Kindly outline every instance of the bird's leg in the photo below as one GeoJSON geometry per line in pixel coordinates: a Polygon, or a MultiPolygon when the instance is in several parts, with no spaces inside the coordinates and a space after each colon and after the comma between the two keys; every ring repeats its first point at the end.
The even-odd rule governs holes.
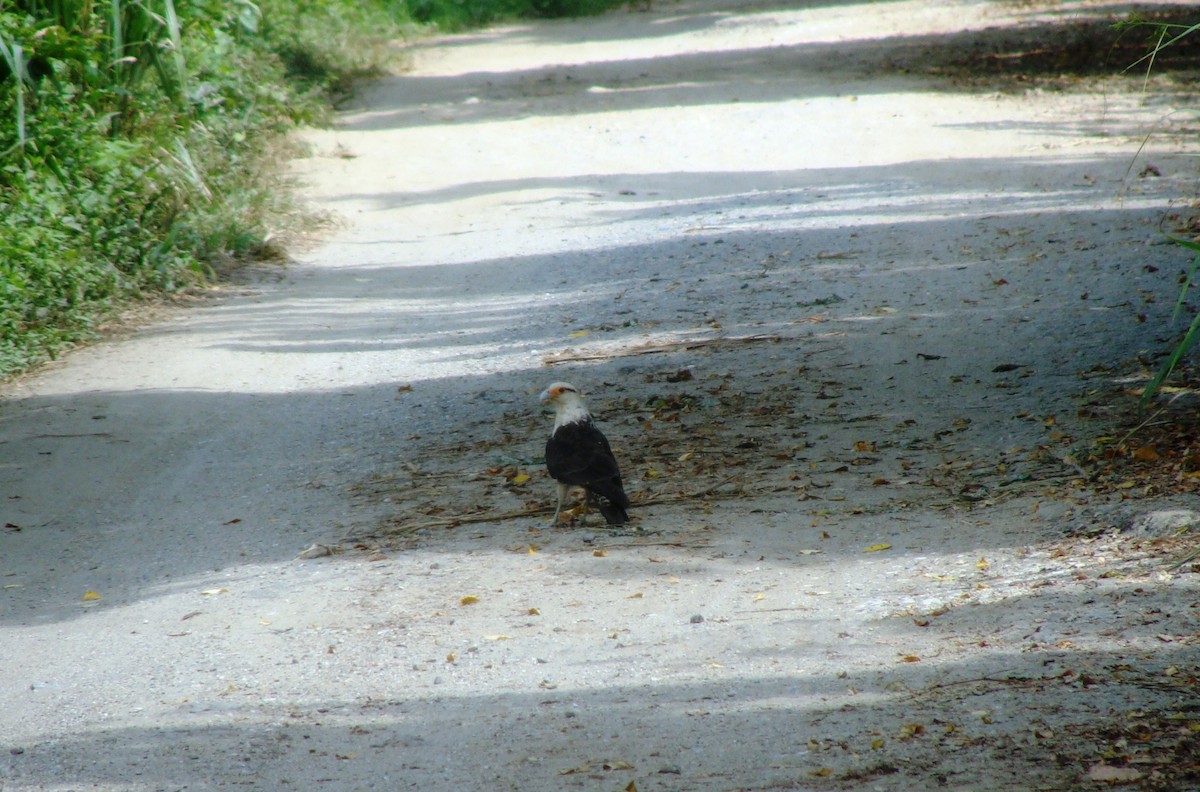
{"type": "Polygon", "coordinates": [[[582,506],[581,519],[581,526],[586,528],[589,508],[591,504],[593,496],[591,492],[585,490],[585,495],[582,506]]]}
{"type": "Polygon", "coordinates": [[[568,494],[569,486],[559,481],[557,485],[558,498],[556,511],[551,522],[553,524],[557,524],[564,503],[568,494]]]}

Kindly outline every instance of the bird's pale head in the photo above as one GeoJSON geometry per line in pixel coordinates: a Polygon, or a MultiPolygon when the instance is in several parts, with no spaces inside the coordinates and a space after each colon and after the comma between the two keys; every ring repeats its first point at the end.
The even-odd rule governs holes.
{"type": "Polygon", "coordinates": [[[541,403],[552,406],[557,406],[579,398],[578,388],[568,383],[562,382],[555,382],[542,391],[539,397],[541,403]]]}
{"type": "Polygon", "coordinates": [[[539,396],[540,402],[554,409],[557,413],[556,426],[574,421],[587,419],[590,417],[587,407],[575,386],[564,382],[556,382],[547,387],[539,396]]]}

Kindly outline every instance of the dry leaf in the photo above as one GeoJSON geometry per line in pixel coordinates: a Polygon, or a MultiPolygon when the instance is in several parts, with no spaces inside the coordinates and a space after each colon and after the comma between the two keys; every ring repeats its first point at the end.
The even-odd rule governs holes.
{"type": "Polygon", "coordinates": [[[1136,449],[1132,452],[1132,456],[1137,460],[1151,462],[1159,459],[1159,454],[1153,446],[1143,446],[1136,449]]]}
{"type": "Polygon", "coordinates": [[[208,589],[200,591],[201,595],[209,596],[222,594],[228,592],[227,588],[222,587],[220,588],[216,588],[208,589]]]}
{"type": "Polygon", "coordinates": [[[456,661],[457,657],[453,651],[447,654],[445,661],[447,663],[453,663],[456,661]]]}
{"type": "Polygon", "coordinates": [[[833,772],[831,768],[824,767],[810,772],[810,775],[818,777],[826,777],[830,776],[833,772]]]}
{"type": "Polygon", "coordinates": [[[592,551],[592,555],[595,557],[607,557],[607,551],[602,548],[597,548],[592,551]]]}
{"type": "Polygon", "coordinates": [[[892,545],[885,543],[880,543],[869,546],[863,550],[866,552],[877,552],[886,550],[891,548],[892,545]]]}
{"type": "Polygon", "coordinates": [[[922,735],[925,733],[925,728],[922,724],[914,723],[910,723],[902,726],[899,732],[899,738],[904,739],[922,735]]]}
{"type": "Polygon", "coordinates": [[[909,663],[913,663],[920,662],[921,658],[918,656],[909,654],[911,655],[905,655],[901,657],[901,662],[909,663]]]}
{"type": "Polygon", "coordinates": [[[570,338],[580,338],[588,336],[590,333],[590,331],[585,329],[573,332],[567,335],[570,338]]]}
{"type": "Polygon", "coordinates": [[[626,596],[627,599],[643,599],[643,592],[636,592],[632,594],[626,596]]]}
{"type": "Polygon", "coordinates": [[[88,589],[82,597],[82,601],[97,601],[101,599],[101,595],[94,591],[88,589]]]}
{"type": "Polygon", "coordinates": [[[460,600],[460,606],[466,606],[478,603],[480,601],[478,597],[474,595],[463,596],[460,600]]]}
{"type": "Polygon", "coordinates": [[[530,607],[527,612],[527,615],[532,616],[537,616],[542,614],[539,609],[535,607],[530,607]]]}
{"type": "Polygon", "coordinates": [[[986,559],[981,557],[977,562],[976,565],[979,570],[984,570],[990,567],[990,563],[986,559]]]}
{"type": "Polygon", "coordinates": [[[485,635],[483,639],[490,641],[504,641],[511,640],[511,637],[509,635],[501,634],[496,634],[494,635],[485,635]]]}
{"type": "Polygon", "coordinates": [[[1143,774],[1135,768],[1129,767],[1120,767],[1102,764],[1098,764],[1089,768],[1087,775],[1088,780],[1117,784],[1132,783],[1142,778],[1143,774]]]}

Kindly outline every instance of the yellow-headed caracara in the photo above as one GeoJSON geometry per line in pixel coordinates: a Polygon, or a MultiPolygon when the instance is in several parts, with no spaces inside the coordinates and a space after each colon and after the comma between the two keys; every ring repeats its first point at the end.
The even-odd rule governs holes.
{"type": "Polygon", "coordinates": [[[540,394],[541,403],[552,406],[556,412],[552,434],[546,444],[545,457],[548,472],[558,483],[558,503],[553,522],[557,521],[571,487],[582,487],[587,492],[584,510],[585,519],[588,503],[594,503],[609,524],[619,525],[628,522],[627,508],[631,505],[624,490],[617,461],[604,434],[596,427],[585,403],[575,386],[557,381],[540,394]]]}

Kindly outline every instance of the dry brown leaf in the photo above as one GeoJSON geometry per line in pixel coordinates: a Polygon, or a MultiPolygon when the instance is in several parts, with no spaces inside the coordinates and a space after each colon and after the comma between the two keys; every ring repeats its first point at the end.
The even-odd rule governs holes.
{"type": "Polygon", "coordinates": [[[1131,455],[1136,459],[1140,461],[1152,462],[1158,460],[1160,456],[1156,449],[1152,446],[1143,446],[1134,450],[1131,455]]]}
{"type": "Polygon", "coordinates": [[[1088,769],[1087,778],[1092,781],[1106,782],[1112,784],[1123,784],[1132,783],[1142,778],[1143,774],[1135,768],[1127,767],[1121,767],[1103,764],[1097,764],[1088,769]]]}

